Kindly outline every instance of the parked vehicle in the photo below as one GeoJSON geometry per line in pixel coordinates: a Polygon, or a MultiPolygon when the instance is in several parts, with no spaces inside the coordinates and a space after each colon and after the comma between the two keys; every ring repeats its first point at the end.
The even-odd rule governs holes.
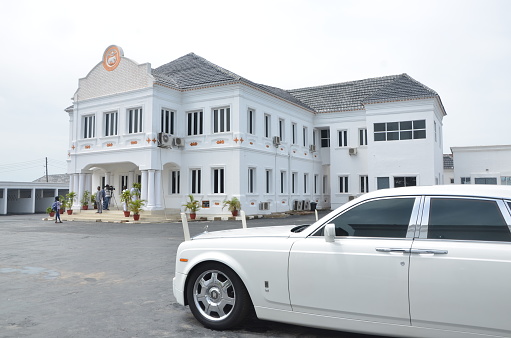
{"type": "Polygon", "coordinates": [[[365,194],[335,210],[311,225],[296,225],[220,231],[204,233],[182,243],[178,249],[173,290],[178,303],[189,306],[194,316],[206,327],[221,330],[237,327],[254,312],[261,319],[329,329],[403,337],[511,337],[511,186],[448,185],[443,186],[385,189],[365,194]]]}

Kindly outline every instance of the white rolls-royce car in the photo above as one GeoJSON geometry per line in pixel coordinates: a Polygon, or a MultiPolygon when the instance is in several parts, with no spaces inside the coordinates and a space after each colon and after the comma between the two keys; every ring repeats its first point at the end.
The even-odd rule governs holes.
{"type": "Polygon", "coordinates": [[[480,185],[440,186],[387,189],[368,193],[344,205],[310,225],[266,227],[211,232],[202,234],[182,243],[178,248],[173,291],[178,303],[189,306],[198,321],[208,328],[220,330],[238,327],[254,313],[261,319],[321,328],[401,337],[511,337],[511,187],[480,185]]]}

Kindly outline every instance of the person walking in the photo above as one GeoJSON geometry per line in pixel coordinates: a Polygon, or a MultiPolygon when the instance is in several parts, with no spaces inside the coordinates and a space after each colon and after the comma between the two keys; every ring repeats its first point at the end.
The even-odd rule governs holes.
{"type": "Polygon", "coordinates": [[[103,203],[105,195],[105,191],[100,188],[102,187],[98,186],[95,198],[96,203],[98,211],[95,213],[102,213],[103,207],[103,203]]]}
{"type": "Polygon", "coordinates": [[[62,204],[59,200],[59,197],[57,196],[56,195],[54,203],[52,205],[52,210],[56,211],[55,212],[55,223],[62,223],[60,216],[60,209],[62,204]]]}

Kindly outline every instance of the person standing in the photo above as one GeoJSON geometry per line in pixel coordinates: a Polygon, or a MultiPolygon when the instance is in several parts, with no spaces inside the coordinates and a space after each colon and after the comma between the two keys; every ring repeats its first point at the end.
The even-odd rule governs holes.
{"type": "Polygon", "coordinates": [[[59,197],[57,196],[56,195],[54,203],[52,205],[52,210],[56,211],[55,212],[55,223],[62,223],[60,216],[60,209],[62,204],[59,200],[59,197]]]}
{"type": "Polygon", "coordinates": [[[102,213],[103,207],[103,203],[105,195],[105,191],[100,188],[102,187],[98,186],[95,198],[96,203],[98,211],[95,213],[102,213]]]}
{"type": "Polygon", "coordinates": [[[104,196],[103,209],[105,210],[109,210],[109,204],[112,194],[112,190],[113,190],[107,183],[104,189],[104,196]]]}

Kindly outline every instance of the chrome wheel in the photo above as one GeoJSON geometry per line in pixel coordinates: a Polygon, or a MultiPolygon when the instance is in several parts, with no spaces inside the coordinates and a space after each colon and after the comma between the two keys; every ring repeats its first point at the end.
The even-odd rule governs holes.
{"type": "Polygon", "coordinates": [[[205,318],[211,321],[221,321],[226,319],[233,311],[236,301],[236,292],[232,282],[228,276],[221,271],[217,270],[207,270],[209,271],[202,272],[195,281],[193,288],[193,301],[200,314],[205,318]]]}

